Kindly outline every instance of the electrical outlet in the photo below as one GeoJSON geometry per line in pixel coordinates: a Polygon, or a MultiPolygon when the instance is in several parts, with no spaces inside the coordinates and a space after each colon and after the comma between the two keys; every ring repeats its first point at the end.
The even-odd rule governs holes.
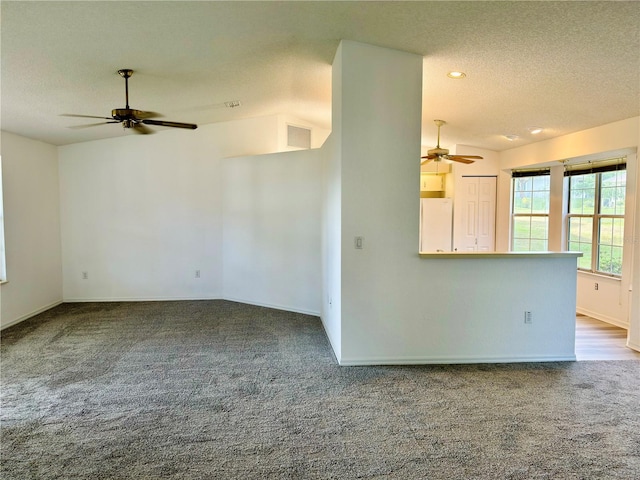
{"type": "Polygon", "coordinates": [[[356,236],[358,237],[354,237],[354,248],[357,249],[363,249],[364,238],[360,236],[356,236]]]}
{"type": "Polygon", "coordinates": [[[525,311],[524,314],[524,323],[527,324],[532,324],[532,312],[530,311],[525,311]]]}
{"type": "Polygon", "coordinates": [[[82,273],[82,278],[83,280],[87,280],[88,278],[88,272],[84,271],[82,273]]]}
{"type": "Polygon", "coordinates": [[[594,283],[594,290],[599,290],[599,285],[596,281],[596,283],[594,283]]]}
{"type": "Polygon", "coordinates": [[[201,276],[201,271],[199,270],[195,270],[195,278],[200,278],[201,276]]]}

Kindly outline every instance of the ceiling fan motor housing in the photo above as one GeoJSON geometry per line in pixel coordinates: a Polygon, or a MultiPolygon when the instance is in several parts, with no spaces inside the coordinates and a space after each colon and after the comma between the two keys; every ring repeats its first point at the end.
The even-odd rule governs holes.
{"type": "Polygon", "coordinates": [[[130,119],[134,119],[138,113],[143,113],[133,109],[123,108],[118,109],[112,109],[112,117],[117,120],[121,121],[130,119]]]}
{"type": "Polygon", "coordinates": [[[429,150],[428,151],[428,155],[444,156],[449,154],[449,150],[447,149],[437,147],[429,150]]]}
{"type": "Polygon", "coordinates": [[[161,115],[154,112],[150,112],[127,108],[112,109],[112,117],[116,120],[121,122],[126,121],[131,121],[135,123],[139,123],[143,120],[156,117],[161,115]]]}

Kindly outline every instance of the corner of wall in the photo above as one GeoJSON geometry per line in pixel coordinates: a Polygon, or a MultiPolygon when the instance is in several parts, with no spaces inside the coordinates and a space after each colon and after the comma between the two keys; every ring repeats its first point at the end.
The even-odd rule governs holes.
{"type": "Polygon", "coordinates": [[[5,249],[7,264],[7,282],[1,287],[2,302],[0,306],[0,315],[3,327],[19,322],[59,304],[62,300],[62,274],[60,218],[59,161],[57,147],[49,144],[2,131],[3,186],[5,231],[5,249]]]}

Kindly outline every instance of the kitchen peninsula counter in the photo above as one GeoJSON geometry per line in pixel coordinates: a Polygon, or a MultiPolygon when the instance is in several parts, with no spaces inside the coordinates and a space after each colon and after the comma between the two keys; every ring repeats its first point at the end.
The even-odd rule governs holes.
{"type": "Polygon", "coordinates": [[[539,252],[480,252],[475,251],[471,252],[419,252],[419,256],[426,259],[443,258],[450,258],[463,259],[472,258],[476,259],[487,258],[493,259],[498,258],[548,258],[569,257],[573,257],[577,258],[582,256],[582,252],[571,251],[561,252],[553,252],[549,251],[539,252]]]}

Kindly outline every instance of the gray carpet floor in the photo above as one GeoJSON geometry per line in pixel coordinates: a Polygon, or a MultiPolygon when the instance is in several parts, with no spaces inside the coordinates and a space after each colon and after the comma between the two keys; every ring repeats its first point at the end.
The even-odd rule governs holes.
{"type": "Polygon", "coordinates": [[[640,361],[483,365],[376,367],[338,367],[318,318],[224,301],[64,304],[1,332],[1,479],[332,479],[640,479],[640,361]]]}

